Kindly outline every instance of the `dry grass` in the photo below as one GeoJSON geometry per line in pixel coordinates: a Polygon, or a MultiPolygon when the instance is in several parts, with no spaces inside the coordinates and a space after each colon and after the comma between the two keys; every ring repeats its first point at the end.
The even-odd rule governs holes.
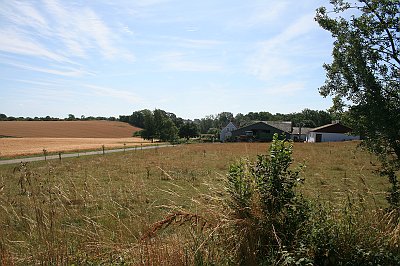
{"type": "Polygon", "coordinates": [[[127,138],[132,136],[132,134],[140,129],[132,126],[126,123],[114,121],[0,121],[0,136],[21,138],[22,137],[51,138],[127,138]]]}
{"type": "MultiPolygon", "coordinates": [[[[229,164],[242,157],[254,159],[256,155],[267,151],[268,143],[233,143],[229,144],[194,144],[175,147],[69,159],[58,161],[39,162],[17,166],[0,166],[0,260],[8,264],[96,264],[173,265],[174,261],[182,265],[192,264],[199,254],[217,263],[227,246],[207,244],[211,241],[222,241],[217,233],[228,211],[224,203],[225,191],[225,179],[229,164]],[[158,235],[154,238],[150,237],[153,231],[158,235]],[[140,240],[147,235],[145,243],[140,240]]],[[[303,162],[307,165],[303,174],[307,181],[302,189],[308,197],[339,204],[349,197],[353,197],[371,207],[385,207],[383,191],[388,187],[386,180],[373,171],[377,167],[369,154],[357,149],[356,142],[328,144],[296,144],[294,148],[296,162],[303,162]]]]}
{"type": "Polygon", "coordinates": [[[132,137],[128,138],[0,138],[0,157],[8,157],[38,154],[43,153],[43,148],[48,152],[65,152],[85,150],[90,150],[101,149],[103,144],[107,148],[123,148],[125,143],[127,148],[128,147],[136,146],[145,143],[151,143],[140,138],[132,137]]]}

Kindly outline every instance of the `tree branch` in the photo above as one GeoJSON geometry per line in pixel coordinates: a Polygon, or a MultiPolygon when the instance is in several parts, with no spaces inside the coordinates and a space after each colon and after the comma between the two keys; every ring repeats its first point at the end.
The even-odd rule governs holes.
{"type": "Polygon", "coordinates": [[[385,21],[383,19],[369,3],[365,0],[359,0],[364,3],[378,19],[384,26],[385,24],[385,32],[387,33],[391,46],[392,53],[391,54],[394,60],[399,64],[400,64],[400,60],[398,57],[398,52],[396,49],[396,48],[393,37],[390,31],[389,32],[389,27],[385,21]]]}

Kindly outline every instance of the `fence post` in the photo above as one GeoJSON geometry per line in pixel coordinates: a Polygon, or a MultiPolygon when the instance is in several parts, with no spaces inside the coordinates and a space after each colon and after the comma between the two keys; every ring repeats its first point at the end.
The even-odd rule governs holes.
{"type": "Polygon", "coordinates": [[[47,161],[47,151],[44,147],[43,149],[43,153],[45,158],[45,161],[47,161]]]}
{"type": "Polygon", "coordinates": [[[126,143],[124,143],[124,153],[126,150],[126,143]]]}
{"type": "Polygon", "coordinates": [[[62,160],[61,153],[61,152],[58,153],[59,157],[60,162],[62,160]]]}
{"type": "Polygon", "coordinates": [[[102,145],[102,150],[104,156],[105,153],[105,147],[106,146],[102,145]]]}

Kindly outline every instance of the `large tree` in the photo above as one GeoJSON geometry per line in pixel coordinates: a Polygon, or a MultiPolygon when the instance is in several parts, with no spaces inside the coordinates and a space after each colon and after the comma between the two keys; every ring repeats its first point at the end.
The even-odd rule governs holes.
{"type": "Polygon", "coordinates": [[[400,78],[400,0],[355,0],[351,1],[339,0],[331,0],[332,7],[329,11],[324,7],[319,8],[315,18],[321,27],[332,33],[334,39],[333,56],[333,63],[323,65],[327,73],[325,84],[320,88],[320,92],[323,96],[334,95],[345,99],[350,103],[349,114],[355,131],[364,136],[364,143],[366,147],[380,158],[384,171],[392,184],[392,189],[388,199],[391,206],[400,207],[400,199],[399,186],[395,172],[400,169],[400,92],[399,88],[400,78]]]}
{"type": "Polygon", "coordinates": [[[199,134],[199,129],[198,125],[193,122],[188,122],[182,124],[179,129],[179,136],[188,140],[192,137],[197,137],[199,134]]]}

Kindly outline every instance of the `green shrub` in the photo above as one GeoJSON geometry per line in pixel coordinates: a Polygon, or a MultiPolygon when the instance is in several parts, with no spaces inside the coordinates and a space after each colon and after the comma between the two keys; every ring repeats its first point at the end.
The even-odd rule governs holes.
{"type": "Polygon", "coordinates": [[[229,204],[232,210],[232,214],[237,230],[238,243],[237,252],[239,262],[245,264],[255,264],[262,263],[262,260],[274,260],[285,246],[292,245],[303,230],[302,226],[308,218],[309,209],[307,203],[300,194],[296,193],[295,187],[303,181],[300,177],[300,167],[294,170],[290,168],[293,160],[292,156],[293,146],[292,142],[285,140],[279,140],[275,133],[268,155],[259,155],[255,163],[243,160],[230,166],[227,187],[230,197],[229,204]]]}

